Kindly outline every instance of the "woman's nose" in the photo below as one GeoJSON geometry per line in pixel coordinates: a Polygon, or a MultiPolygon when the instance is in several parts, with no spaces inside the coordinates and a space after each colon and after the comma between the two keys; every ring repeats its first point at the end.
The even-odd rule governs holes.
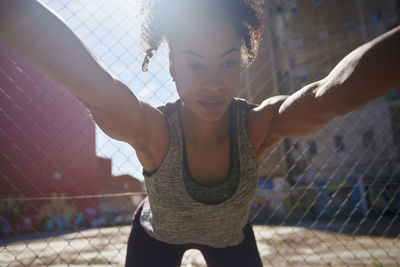
{"type": "Polygon", "coordinates": [[[208,74],[205,82],[203,88],[205,90],[207,90],[215,92],[221,91],[223,88],[223,83],[221,78],[218,72],[217,71],[213,71],[208,74]]]}

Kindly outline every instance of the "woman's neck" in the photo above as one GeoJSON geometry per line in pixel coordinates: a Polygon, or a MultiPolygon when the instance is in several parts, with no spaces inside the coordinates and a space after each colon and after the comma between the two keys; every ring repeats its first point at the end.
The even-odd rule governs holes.
{"type": "Polygon", "coordinates": [[[228,131],[229,125],[229,109],[227,109],[225,113],[221,119],[214,121],[205,121],[200,118],[195,114],[181,104],[180,109],[182,126],[183,128],[186,142],[196,145],[213,144],[223,143],[229,135],[228,131]]]}

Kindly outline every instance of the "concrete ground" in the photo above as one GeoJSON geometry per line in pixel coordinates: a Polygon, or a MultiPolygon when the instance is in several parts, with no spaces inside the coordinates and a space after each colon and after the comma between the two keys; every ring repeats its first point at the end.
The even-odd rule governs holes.
{"type": "MultiPolygon", "coordinates": [[[[353,236],[298,227],[278,226],[254,226],[260,253],[263,260],[264,266],[390,266],[400,266],[400,236],[392,237],[353,236]]],[[[45,238],[32,238],[28,241],[17,241],[0,245],[0,266],[117,266],[123,266],[125,258],[127,238],[130,230],[130,226],[88,229],[83,231],[45,238]]],[[[182,266],[192,267],[197,266],[206,266],[203,258],[200,252],[194,250],[186,251],[182,262],[182,266]]]]}

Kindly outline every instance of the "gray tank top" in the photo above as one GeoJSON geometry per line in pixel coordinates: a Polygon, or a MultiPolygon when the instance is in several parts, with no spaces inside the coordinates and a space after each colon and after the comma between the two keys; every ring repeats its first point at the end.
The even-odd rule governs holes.
{"type": "Polygon", "coordinates": [[[246,114],[253,106],[245,100],[234,98],[229,107],[230,149],[231,153],[229,170],[228,174],[221,183],[211,186],[205,186],[196,182],[191,175],[187,163],[183,130],[180,122],[179,109],[180,101],[167,104],[164,114],[168,124],[169,132],[169,149],[162,163],[158,169],[151,173],[144,172],[146,189],[148,197],[144,202],[140,220],[141,224],[148,234],[158,240],[172,244],[184,244],[191,243],[207,245],[218,248],[237,245],[243,240],[243,228],[247,222],[251,205],[256,195],[257,189],[257,174],[258,166],[252,146],[246,132],[246,114]]]}

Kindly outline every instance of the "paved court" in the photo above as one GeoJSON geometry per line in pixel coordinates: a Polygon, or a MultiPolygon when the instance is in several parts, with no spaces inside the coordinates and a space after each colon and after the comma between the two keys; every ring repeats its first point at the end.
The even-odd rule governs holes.
{"type": "MultiPolygon", "coordinates": [[[[400,266],[400,238],[389,238],[362,236],[353,236],[326,232],[298,227],[268,226],[254,226],[260,252],[265,266],[395,266],[400,266]]],[[[127,238],[130,230],[129,226],[91,229],[44,239],[36,239],[29,241],[22,241],[0,246],[0,266],[89,266],[122,266],[124,262],[127,238]]],[[[198,251],[187,251],[183,259],[182,266],[205,266],[204,259],[198,251]]]]}

